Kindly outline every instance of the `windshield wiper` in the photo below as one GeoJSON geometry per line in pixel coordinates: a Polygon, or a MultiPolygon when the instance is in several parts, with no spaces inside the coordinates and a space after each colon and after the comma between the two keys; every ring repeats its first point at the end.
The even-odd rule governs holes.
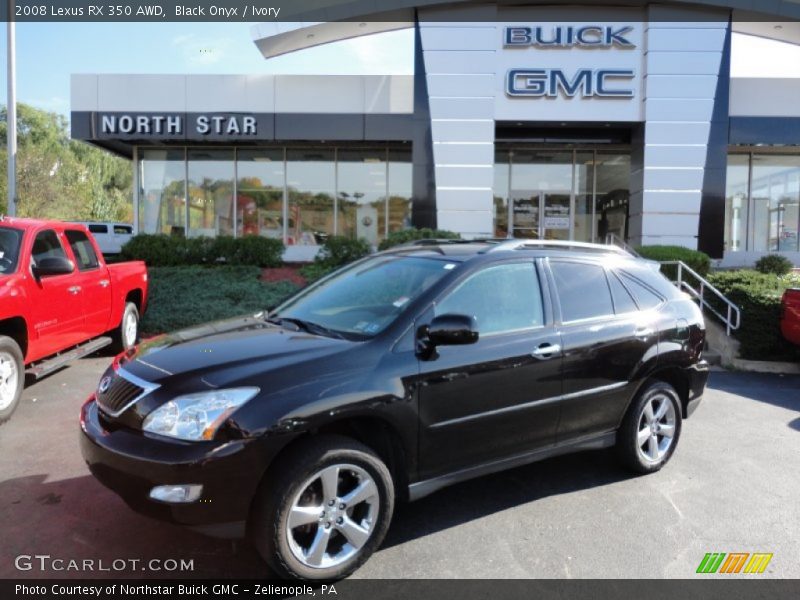
{"type": "Polygon", "coordinates": [[[267,317],[267,322],[279,325],[283,325],[287,323],[294,325],[297,332],[302,330],[310,333],[343,340],[347,338],[339,332],[316,323],[296,318],[280,317],[267,317]]]}

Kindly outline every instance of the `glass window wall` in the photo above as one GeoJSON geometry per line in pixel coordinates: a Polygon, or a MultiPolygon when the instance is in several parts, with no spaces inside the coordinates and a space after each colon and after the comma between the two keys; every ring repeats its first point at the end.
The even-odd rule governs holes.
{"type": "Polygon", "coordinates": [[[202,236],[233,235],[233,204],[234,154],[233,150],[189,149],[188,154],[188,208],[189,236],[195,237],[202,236]]]}
{"type": "Polygon", "coordinates": [[[283,240],[286,245],[319,245],[332,234],[365,239],[375,246],[390,232],[411,227],[412,164],[410,147],[298,147],[281,147],[259,148],[209,148],[141,149],[139,163],[141,187],[138,195],[141,232],[199,236],[236,235],[257,235],[283,240]]]}
{"type": "Polygon", "coordinates": [[[800,228],[800,154],[772,154],[755,152],[747,154],[731,154],[728,160],[726,194],[725,250],[746,250],[761,252],[800,251],[798,232],[800,228]]]}
{"type": "Polygon", "coordinates": [[[140,227],[143,232],[184,235],[186,214],[185,187],[185,152],[182,148],[171,150],[145,150],[141,152],[140,171],[139,213],[140,227]]]}

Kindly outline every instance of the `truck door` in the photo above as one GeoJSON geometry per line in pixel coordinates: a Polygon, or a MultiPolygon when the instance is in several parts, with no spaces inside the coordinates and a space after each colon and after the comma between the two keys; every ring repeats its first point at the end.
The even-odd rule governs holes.
{"type": "MultiPolygon", "coordinates": [[[[80,287],[74,270],[72,274],[44,275],[33,278],[32,285],[27,287],[30,294],[29,308],[32,319],[32,327],[35,334],[35,351],[32,347],[31,358],[38,359],[65,349],[83,340],[84,319],[80,287]]],[[[35,235],[31,252],[31,267],[46,257],[57,257],[68,258],[60,237],[54,229],[45,229],[35,235]]]]}
{"type": "Polygon", "coordinates": [[[87,235],[82,230],[66,230],[65,234],[77,267],[76,280],[81,289],[82,307],[85,320],[85,339],[98,336],[108,330],[112,299],[110,278],[106,266],[101,264],[94,247],[87,235]]]}

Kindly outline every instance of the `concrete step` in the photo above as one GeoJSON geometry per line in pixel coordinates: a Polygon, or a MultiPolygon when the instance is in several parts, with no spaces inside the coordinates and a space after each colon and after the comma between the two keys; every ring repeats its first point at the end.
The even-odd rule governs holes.
{"type": "Polygon", "coordinates": [[[720,353],[713,350],[704,350],[702,354],[702,358],[706,360],[710,365],[721,365],[722,361],[722,358],[720,353]]]}

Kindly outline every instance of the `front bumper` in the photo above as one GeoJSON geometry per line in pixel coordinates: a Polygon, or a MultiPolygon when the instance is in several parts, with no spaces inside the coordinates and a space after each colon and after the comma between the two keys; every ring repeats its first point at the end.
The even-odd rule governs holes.
{"type": "Polygon", "coordinates": [[[187,442],[169,439],[126,428],[113,429],[103,424],[93,397],[82,407],[80,444],[82,455],[93,475],[104,485],[116,493],[134,510],[151,517],[189,527],[218,537],[242,537],[251,504],[263,475],[271,461],[287,441],[283,436],[221,442],[187,442]],[[197,502],[173,504],[153,500],[148,496],[153,487],[168,484],[202,484],[203,493],[197,502]]]}
{"type": "Polygon", "coordinates": [[[706,360],[701,360],[685,369],[689,383],[685,417],[689,417],[697,408],[702,400],[703,395],[709,376],[709,364],[706,360]]]}

